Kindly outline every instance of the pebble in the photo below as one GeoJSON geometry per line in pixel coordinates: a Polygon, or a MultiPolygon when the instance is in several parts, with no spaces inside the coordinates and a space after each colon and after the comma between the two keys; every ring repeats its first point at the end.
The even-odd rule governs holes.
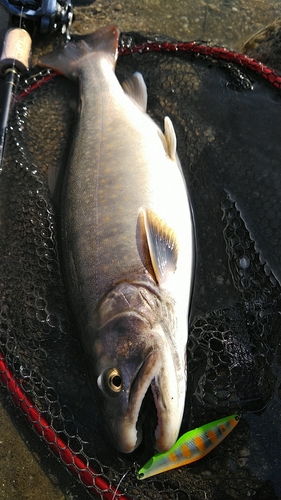
{"type": "Polygon", "coordinates": [[[214,4],[208,4],[209,9],[216,12],[221,12],[220,8],[216,5],[214,4]]]}
{"type": "Polygon", "coordinates": [[[250,453],[250,452],[249,448],[245,447],[243,447],[239,452],[239,457],[249,457],[250,453]]]}
{"type": "Polygon", "coordinates": [[[237,463],[240,468],[244,468],[246,465],[248,461],[248,459],[246,458],[239,458],[238,460],[237,458],[237,463]]]}
{"type": "Polygon", "coordinates": [[[250,451],[248,448],[244,447],[239,452],[238,458],[237,459],[237,463],[240,468],[242,468],[246,466],[250,456],[250,451]]]}

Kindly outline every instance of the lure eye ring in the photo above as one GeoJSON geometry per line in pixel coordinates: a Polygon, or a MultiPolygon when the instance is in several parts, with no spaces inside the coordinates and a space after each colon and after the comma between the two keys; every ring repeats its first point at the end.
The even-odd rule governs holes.
{"type": "Polygon", "coordinates": [[[115,393],[120,393],[122,389],[123,385],[122,382],[122,378],[118,369],[114,368],[108,372],[107,379],[107,383],[110,390],[115,393]]]}

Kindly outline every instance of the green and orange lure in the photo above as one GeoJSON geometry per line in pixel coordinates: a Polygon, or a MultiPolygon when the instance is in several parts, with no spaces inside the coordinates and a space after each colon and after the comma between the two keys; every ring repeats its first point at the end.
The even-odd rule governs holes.
{"type": "Polygon", "coordinates": [[[170,450],[164,453],[159,453],[154,456],[138,471],[137,475],[138,479],[144,479],[196,461],[202,458],[211,451],[232,431],[239,421],[240,416],[234,413],[233,415],[217,420],[190,431],[181,436],[170,450]]]}

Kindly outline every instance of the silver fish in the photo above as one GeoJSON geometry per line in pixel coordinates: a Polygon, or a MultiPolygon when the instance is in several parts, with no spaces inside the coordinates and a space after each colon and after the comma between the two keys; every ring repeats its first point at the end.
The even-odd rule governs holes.
{"type": "Polygon", "coordinates": [[[43,57],[38,64],[52,68],[70,78],[79,81],[81,102],[68,166],[66,170],[61,197],[61,235],[64,267],[70,299],[88,366],[92,384],[99,394],[104,424],[117,448],[123,452],[132,452],[142,440],[141,417],[143,412],[142,403],[150,387],[157,411],[156,448],[162,452],[168,450],[177,440],[183,414],[186,389],[186,347],[188,332],[188,313],[192,283],[194,262],[192,213],[180,164],[176,152],[176,137],[172,123],[167,116],[164,121],[165,129],[164,134],[146,112],[147,91],[142,75],[136,73],[121,86],[115,75],[119,33],[117,27],[106,27],[76,42],[70,42],[61,51],[43,57]]]}

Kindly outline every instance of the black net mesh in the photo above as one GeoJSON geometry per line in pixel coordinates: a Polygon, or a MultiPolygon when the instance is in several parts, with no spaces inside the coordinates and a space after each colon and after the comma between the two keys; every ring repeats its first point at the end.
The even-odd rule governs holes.
{"type": "Polygon", "coordinates": [[[279,171],[281,144],[279,136],[281,127],[280,77],[273,71],[246,58],[222,49],[193,44],[175,44],[159,40],[148,46],[146,38],[136,34],[125,34],[122,39],[117,71],[120,81],[137,69],[142,73],[148,87],[148,111],[161,127],[166,114],[172,118],[177,133],[179,154],[189,188],[195,219],[197,259],[188,348],[188,390],[182,432],[233,412],[243,412],[241,422],[229,437],[207,458],[190,466],[141,482],[136,480],[136,472],[153,454],[154,416],[148,421],[143,444],[128,457],[114,450],[107,441],[85,373],[83,356],[66,300],[60,264],[55,205],[49,196],[47,172],[66,162],[78,99],[78,89],[63,78],[44,72],[34,73],[21,83],[20,97],[11,117],[4,164],[0,179],[0,284],[1,288],[0,325],[0,371],[3,382],[38,434],[46,441],[57,456],[85,485],[88,493],[104,498],[218,500],[249,498],[272,499],[281,497],[280,480],[281,469],[280,394],[280,351],[278,347],[280,324],[281,235],[277,230],[280,226],[281,177],[279,171]],[[120,490],[114,490],[122,477],[120,490]],[[266,441],[267,452],[262,451],[266,441]]]}
{"type": "Polygon", "coordinates": [[[198,402],[205,408],[225,407],[225,411],[234,410],[238,406],[245,409],[261,409],[270,399],[275,377],[272,368],[274,349],[274,340],[278,334],[279,328],[278,312],[280,305],[280,287],[265,263],[261,262],[234,202],[228,196],[221,204],[223,215],[222,219],[225,224],[224,233],[230,271],[234,285],[239,293],[240,299],[235,305],[209,312],[204,316],[197,316],[193,323],[192,335],[189,343],[190,373],[195,373],[194,382],[194,395],[198,402]]]}

